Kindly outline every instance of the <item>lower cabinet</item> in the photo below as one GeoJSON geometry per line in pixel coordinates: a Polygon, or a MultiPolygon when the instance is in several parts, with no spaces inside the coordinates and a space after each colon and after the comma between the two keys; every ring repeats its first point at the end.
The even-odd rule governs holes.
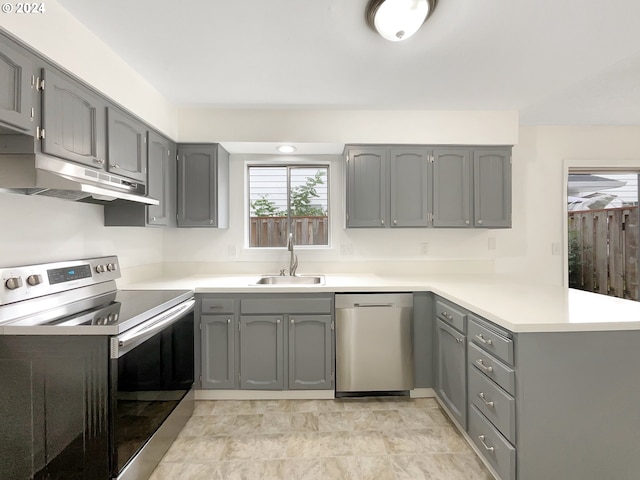
{"type": "Polygon", "coordinates": [[[334,363],[333,294],[295,295],[269,294],[202,295],[200,311],[201,383],[203,389],[289,390],[333,389],[334,363]]]}
{"type": "Polygon", "coordinates": [[[283,341],[283,316],[266,316],[257,315],[253,316],[240,316],[240,385],[242,389],[275,390],[282,390],[284,386],[283,341]]]}
{"type": "Polygon", "coordinates": [[[437,394],[461,426],[466,429],[466,405],[467,401],[466,382],[466,372],[465,335],[438,319],[436,326],[437,331],[436,338],[437,346],[436,369],[436,390],[437,394]]]}

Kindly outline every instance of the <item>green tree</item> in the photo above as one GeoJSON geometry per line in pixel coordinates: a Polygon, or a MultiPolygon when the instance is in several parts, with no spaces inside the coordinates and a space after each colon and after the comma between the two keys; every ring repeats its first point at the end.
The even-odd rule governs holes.
{"type": "Polygon", "coordinates": [[[316,186],[324,184],[323,176],[327,173],[319,169],[313,177],[308,177],[305,184],[294,187],[291,190],[291,216],[322,216],[326,215],[326,211],[322,208],[312,206],[312,200],[320,197],[316,190],[316,186]]]}
{"type": "Polygon", "coordinates": [[[264,194],[266,195],[261,195],[261,198],[251,203],[251,207],[254,216],[262,217],[267,216],[281,216],[285,213],[280,211],[274,202],[268,199],[268,194],[264,194]]]}

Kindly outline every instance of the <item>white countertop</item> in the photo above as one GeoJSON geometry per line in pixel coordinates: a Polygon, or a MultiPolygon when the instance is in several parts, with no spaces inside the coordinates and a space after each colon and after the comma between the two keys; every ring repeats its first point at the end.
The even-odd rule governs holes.
{"type": "Polygon", "coordinates": [[[533,285],[499,275],[442,275],[420,276],[342,275],[327,274],[323,285],[254,285],[260,275],[211,275],[174,276],[161,276],[150,280],[118,285],[122,289],[191,289],[198,293],[263,293],[368,292],[431,291],[513,332],[609,331],[624,330],[640,330],[640,302],[633,301],[559,287],[533,285]]]}

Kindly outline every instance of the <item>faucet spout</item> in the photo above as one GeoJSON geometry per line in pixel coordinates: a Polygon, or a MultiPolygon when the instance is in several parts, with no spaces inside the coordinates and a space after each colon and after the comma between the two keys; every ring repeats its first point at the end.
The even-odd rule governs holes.
{"type": "Polygon", "coordinates": [[[298,259],[294,252],[293,233],[289,233],[288,241],[287,245],[287,249],[291,252],[290,257],[289,276],[295,276],[298,265],[298,259]]]}

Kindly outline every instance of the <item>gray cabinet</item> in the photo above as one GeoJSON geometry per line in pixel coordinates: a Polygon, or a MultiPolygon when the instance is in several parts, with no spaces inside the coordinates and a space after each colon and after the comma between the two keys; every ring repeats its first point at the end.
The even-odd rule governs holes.
{"type": "Polygon", "coordinates": [[[121,205],[105,205],[104,212],[105,226],[147,226],[176,227],[177,197],[177,188],[176,144],[154,132],[150,131],[148,135],[147,145],[148,149],[148,169],[147,196],[159,200],[159,205],[137,205],[133,204],[121,205]]]}
{"type": "Polygon", "coordinates": [[[490,148],[482,149],[478,148],[473,150],[474,194],[474,226],[488,228],[506,228],[511,226],[511,148],[490,148]]]}
{"type": "Polygon", "coordinates": [[[289,317],[288,360],[288,389],[332,389],[332,319],[330,315],[296,315],[289,317]]]}
{"type": "Polygon", "coordinates": [[[179,144],[178,149],[178,211],[177,222],[179,227],[205,227],[228,228],[229,165],[229,154],[218,144],[179,144]]]}
{"type": "Polygon", "coordinates": [[[107,107],[108,169],[112,173],[126,177],[146,184],[147,178],[147,130],[146,126],[129,115],[116,108],[107,107]]]}
{"type": "Polygon", "coordinates": [[[204,389],[290,390],[333,390],[334,371],[333,320],[333,294],[251,294],[205,295],[199,296],[201,307],[196,321],[201,327],[196,329],[196,340],[200,348],[201,384],[204,389]]]}
{"type": "Polygon", "coordinates": [[[347,149],[347,226],[351,228],[356,227],[384,227],[388,225],[387,184],[388,149],[381,147],[364,147],[347,149]]]}
{"type": "Polygon", "coordinates": [[[466,390],[466,359],[465,348],[466,336],[438,318],[436,325],[436,393],[462,428],[466,429],[466,405],[467,401],[466,390]]]}
{"type": "Polygon", "coordinates": [[[430,220],[429,216],[431,211],[431,171],[429,157],[430,153],[427,148],[407,147],[391,147],[390,152],[390,220],[392,227],[429,227],[430,220]]]}
{"type": "Polygon", "coordinates": [[[32,103],[31,99],[32,83],[32,62],[27,58],[0,41],[0,134],[4,131],[5,127],[9,127],[9,132],[15,129],[22,132],[32,130],[32,103]]]}
{"type": "Polygon", "coordinates": [[[284,389],[283,340],[283,317],[271,315],[240,316],[240,384],[242,389],[275,390],[280,390],[284,389]]]}
{"type": "Polygon", "coordinates": [[[361,227],[423,227],[429,225],[431,204],[429,149],[420,147],[386,147],[364,146],[362,147],[350,147],[346,150],[347,162],[347,224],[348,228],[361,227]]]}
{"type": "Polygon", "coordinates": [[[70,78],[56,74],[47,69],[43,69],[42,76],[45,83],[42,100],[42,125],[44,132],[44,137],[42,141],[42,152],[68,160],[101,169],[105,169],[106,149],[106,104],[103,99],[70,78]]]}
{"type": "Polygon", "coordinates": [[[433,151],[433,227],[468,227],[472,225],[471,168],[471,151],[466,148],[455,148],[438,148],[433,151]]]}
{"type": "Polygon", "coordinates": [[[236,338],[235,333],[238,328],[237,318],[231,312],[230,314],[202,315],[201,324],[202,380],[202,388],[209,389],[217,388],[222,389],[237,389],[236,344],[236,338]]]}

